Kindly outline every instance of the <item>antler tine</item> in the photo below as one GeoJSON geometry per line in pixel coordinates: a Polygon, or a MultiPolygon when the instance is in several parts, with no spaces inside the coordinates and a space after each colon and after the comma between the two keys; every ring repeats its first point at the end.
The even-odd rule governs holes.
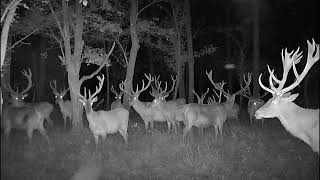
{"type": "Polygon", "coordinates": [[[98,88],[97,86],[95,91],[91,96],[90,90],[89,93],[89,99],[91,99],[95,97],[102,89],[104,82],[104,80],[105,78],[103,73],[102,76],[103,77],[97,76],[98,81],[99,79],[99,83],[98,88]]]}
{"type": "Polygon", "coordinates": [[[263,95],[259,96],[259,99],[261,99],[266,96],[269,92],[267,91],[265,91],[263,95]]]}
{"type": "Polygon", "coordinates": [[[56,84],[56,80],[53,80],[49,82],[50,87],[55,95],[58,95],[58,93],[56,89],[57,88],[56,84]]]}
{"type": "Polygon", "coordinates": [[[194,88],[192,91],[195,96],[197,97],[198,103],[199,105],[201,100],[200,97],[194,90],[194,88]]]}
{"type": "MultiPolygon", "coordinates": [[[[293,89],[298,85],[299,85],[310,69],[313,65],[315,63],[319,60],[319,44],[316,44],[313,38],[312,40],[312,45],[308,40],[307,42],[308,46],[308,50],[307,61],[305,66],[301,74],[300,75],[298,74],[296,69],[295,64],[298,64],[302,56],[298,57],[293,63],[292,61],[293,70],[296,78],[293,84],[292,84],[286,88],[282,89],[279,89],[279,93],[283,94],[293,89]]],[[[299,54],[300,55],[295,55],[297,56],[301,55],[299,54]]]]}
{"type": "Polygon", "coordinates": [[[203,100],[209,91],[209,88],[207,88],[207,90],[203,95],[202,93],[201,99],[203,100]]]}
{"type": "Polygon", "coordinates": [[[20,94],[24,94],[31,88],[33,84],[32,83],[32,73],[30,69],[31,68],[28,68],[28,72],[27,72],[24,70],[21,71],[21,72],[28,80],[28,86],[21,92],[20,93],[20,94]]]}
{"type": "Polygon", "coordinates": [[[146,90],[150,85],[153,80],[154,82],[154,80],[149,72],[148,76],[146,73],[144,74],[145,76],[148,80],[148,82],[146,86],[145,85],[144,80],[142,80],[142,86],[141,90],[138,89],[138,85],[137,83],[136,90],[137,91],[131,91],[135,94],[139,94],[146,90]]]}
{"type": "Polygon", "coordinates": [[[174,90],[175,84],[177,80],[177,75],[175,79],[172,75],[171,78],[173,83],[171,88],[167,93],[166,91],[164,95],[167,96],[174,90]]]}
{"type": "MultiPolygon", "coordinates": [[[[245,85],[246,83],[245,87],[241,87],[241,89],[235,93],[231,95],[237,96],[236,95],[240,94],[248,88],[251,82],[251,74],[249,73],[247,73],[248,79],[249,80],[245,81],[245,85]]],[[[246,78],[244,77],[243,77],[244,79],[246,78]]]]}
{"type": "MultiPolygon", "coordinates": [[[[9,82],[5,82],[7,83],[3,83],[3,87],[8,90],[11,94],[18,95],[19,95],[19,93],[18,88],[17,90],[15,91],[13,90],[9,82]]],[[[19,87],[17,85],[17,88],[19,87]]]]}
{"type": "Polygon", "coordinates": [[[206,70],[206,74],[209,79],[211,83],[216,89],[221,91],[223,93],[227,95],[229,95],[229,93],[228,93],[222,89],[222,88],[218,86],[218,84],[213,82],[212,75],[212,70],[210,70],[209,74],[206,70]]]}
{"type": "MultiPolygon", "coordinates": [[[[253,97],[252,93],[251,92],[250,87],[249,87],[245,89],[241,94],[245,97],[249,99],[253,97]]],[[[243,75],[243,79],[246,85],[248,81],[248,79],[246,79],[247,75],[246,77],[244,73],[243,75]]],[[[240,86],[242,88],[243,88],[241,84],[240,86]]],[[[249,73],[247,74],[251,74],[253,73],[249,73]]]]}
{"type": "Polygon", "coordinates": [[[115,94],[117,97],[119,95],[117,91],[116,93],[116,90],[115,90],[113,85],[111,85],[111,92],[115,94]]]}
{"type": "Polygon", "coordinates": [[[131,95],[133,94],[129,91],[126,91],[125,88],[126,78],[124,82],[123,80],[119,85],[119,89],[124,93],[128,93],[127,94],[131,95]]]}
{"type": "Polygon", "coordinates": [[[260,87],[266,91],[270,92],[271,94],[275,94],[275,91],[271,90],[273,89],[267,88],[267,87],[263,85],[262,80],[261,82],[262,72],[259,76],[258,80],[260,87]]]}

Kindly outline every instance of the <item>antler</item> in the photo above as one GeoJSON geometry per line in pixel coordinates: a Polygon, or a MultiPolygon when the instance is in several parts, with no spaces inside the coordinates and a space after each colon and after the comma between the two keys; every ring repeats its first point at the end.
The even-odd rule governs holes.
{"type": "Polygon", "coordinates": [[[197,94],[194,90],[193,88],[193,94],[196,95],[196,96],[198,100],[198,104],[203,104],[203,101],[205,97],[209,91],[209,88],[207,88],[207,91],[201,95],[201,96],[200,98],[199,94],[197,94]]]}
{"type": "Polygon", "coordinates": [[[115,94],[117,97],[119,95],[118,92],[116,92],[113,85],[111,85],[111,92],[115,94]]]}
{"type": "Polygon", "coordinates": [[[50,86],[50,87],[55,95],[56,95],[60,94],[57,92],[57,89],[56,80],[51,81],[49,82],[50,86]]]}
{"type": "Polygon", "coordinates": [[[33,84],[32,83],[32,73],[29,67],[28,69],[28,73],[26,70],[22,70],[21,73],[26,77],[28,81],[28,85],[27,86],[23,91],[19,92],[18,86],[16,91],[15,92],[12,88],[10,84],[11,83],[6,83],[4,87],[8,90],[10,91],[10,93],[17,95],[22,95],[26,93],[28,91],[29,91],[33,84]]]}
{"type": "Polygon", "coordinates": [[[162,82],[160,80],[159,82],[160,74],[159,76],[154,78],[154,81],[155,87],[152,85],[151,84],[152,90],[150,93],[150,95],[154,97],[155,98],[159,98],[159,96],[163,94],[167,89],[167,82],[165,82],[165,88],[163,91],[161,87],[162,82]]]}
{"type": "Polygon", "coordinates": [[[21,94],[25,94],[32,86],[32,73],[29,67],[28,69],[28,73],[26,70],[22,70],[21,72],[28,80],[28,86],[21,92],[19,93],[21,94]]]}
{"type": "Polygon", "coordinates": [[[146,90],[150,85],[153,80],[152,76],[150,75],[152,74],[146,75],[148,74],[144,74],[145,76],[148,80],[148,84],[145,86],[144,80],[142,80],[142,84],[143,82],[141,90],[138,89],[138,85],[137,83],[136,91],[133,91],[132,89],[132,94],[139,94],[146,90]]]}
{"type": "Polygon", "coordinates": [[[101,91],[104,83],[104,78],[105,78],[103,74],[102,77],[98,76],[97,77],[98,81],[99,79],[99,83],[98,88],[97,86],[95,92],[91,95],[90,89],[89,91],[89,95],[88,99],[91,100],[101,91]]]}
{"type": "Polygon", "coordinates": [[[247,79],[246,76],[243,76],[243,79],[246,85],[244,86],[246,87],[241,87],[241,89],[235,93],[231,94],[235,96],[239,94],[240,94],[248,88],[251,82],[251,78],[252,74],[251,73],[247,73],[247,79]]]}
{"type": "MultiPolygon", "coordinates": [[[[250,87],[248,88],[246,88],[241,94],[245,97],[249,99],[253,98],[253,94],[251,92],[250,87]]],[[[243,79],[245,83],[246,85],[248,81],[246,78],[245,74],[243,74],[243,79]]],[[[241,87],[242,89],[242,86],[241,87]]]]}
{"type": "Polygon", "coordinates": [[[175,79],[172,75],[171,78],[173,83],[171,88],[168,92],[164,91],[164,93],[161,93],[163,96],[164,97],[170,96],[168,95],[174,90],[175,84],[177,80],[177,75],[175,79]]]}
{"type": "Polygon", "coordinates": [[[66,92],[70,89],[69,86],[66,90],[65,88],[59,90],[61,91],[58,91],[57,89],[56,80],[51,81],[49,82],[50,86],[50,87],[55,95],[57,96],[61,95],[59,96],[65,96],[66,92]]]}
{"type": "Polygon", "coordinates": [[[300,83],[306,75],[307,73],[313,65],[315,63],[319,60],[319,44],[314,43],[316,42],[312,38],[312,45],[307,39],[308,49],[307,62],[303,71],[300,75],[297,72],[295,65],[299,63],[302,57],[302,52],[299,53],[299,47],[293,54],[293,51],[289,53],[288,53],[286,47],[284,52],[283,54],[283,49],[281,54],[283,66],[283,73],[282,80],[278,80],[273,73],[274,71],[275,70],[270,70],[269,65],[268,66],[267,65],[270,76],[269,74],[269,80],[270,88],[268,88],[262,84],[261,79],[262,74],[260,74],[259,79],[259,83],[262,88],[267,91],[273,94],[281,95],[293,89],[298,85],[300,84],[300,83]],[[293,84],[292,84],[286,88],[283,89],[285,83],[287,78],[288,73],[292,66],[293,66],[293,70],[296,78],[293,84]],[[273,80],[280,85],[276,88],[273,84],[272,80],[273,80]]]}
{"type": "MultiPolygon", "coordinates": [[[[214,83],[212,77],[212,70],[210,70],[209,74],[206,70],[206,74],[209,79],[211,83],[216,89],[221,90],[219,91],[226,95],[231,95],[229,93],[223,90],[222,86],[218,86],[220,85],[218,83],[214,83]]],[[[224,82],[223,86],[225,84],[224,82]]]]}

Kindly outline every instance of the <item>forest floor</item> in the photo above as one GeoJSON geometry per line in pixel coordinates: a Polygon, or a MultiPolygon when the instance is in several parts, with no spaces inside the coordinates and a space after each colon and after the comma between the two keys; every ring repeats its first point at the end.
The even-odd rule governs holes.
{"type": "Polygon", "coordinates": [[[86,128],[80,132],[75,132],[62,128],[62,116],[56,109],[52,115],[55,125],[54,127],[48,127],[48,133],[53,151],[49,151],[47,142],[38,132],[34,133],[31,146],[28,143],[26,133],[21,131],[12,131],[9,142],[6,142],[2,132],[1,139],[1,179],[5,180],[68,180],[74,175],[74,179],[99,180],[123,179],[138,180],[168,179],[195,180],[199,179],[226,180],[258,180],[262,179],[275,180],[312,180],[319,179],[319,156],[305,143],[289,134],[283,127],[277,119],[265,120],[263,127],[259,121],[253,125],[248,125],[248,117],[246,113],[241,113],[240,121],[228,120],[224,127],[223,140],[219,137],[216,141],[214,137],[214,128],[205,129],[203,138],[199,134],[197,128],[193,128],[193,134],[186,140],[182,140],[182,129],[177,133],[166,133],[166,124],[156,123],[153,132],[146,132],[141,118],[132,110],[128,128],[129,140],[127,146],[120,134],[108,135],[104,146],[100,143],[96,152],[93,136],[90,130],[86,128]],[[75,178],[75,174],[80,177],[75,178]]]}

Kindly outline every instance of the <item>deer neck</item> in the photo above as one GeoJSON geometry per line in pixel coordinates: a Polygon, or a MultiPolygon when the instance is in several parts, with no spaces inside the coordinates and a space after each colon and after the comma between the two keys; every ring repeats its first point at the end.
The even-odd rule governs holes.
{"type": "Polygon", "coordinates": [[[146,108],[147,108],[145,104],[139,100],[137,100],[137,101],[133,103],[133,108],[140,114],[141,113],[145,113],[146,112],[146,108]]]}

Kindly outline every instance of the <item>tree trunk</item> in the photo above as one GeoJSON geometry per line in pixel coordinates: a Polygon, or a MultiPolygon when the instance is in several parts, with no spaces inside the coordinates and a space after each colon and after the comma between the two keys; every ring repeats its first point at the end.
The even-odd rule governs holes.
{"type": "MultiPolygon", "coordinates": [[[[125,89],[125,90],[130,92],[132,89],[132,83],[134,72],[135,64],[138,51],[140,47],[139,45],[139,41],[137,33],[137,27],[136,25],[137,21],[137,17],[138,5],[136,0],[130,0],[130,27],[131,45],[129,61],[126,74],[125,89]]],[[[129,109],[128,103],[129,101],[129,94],[125,93],[123,102],[125,107],[129,109]]]]}
{"type": "MultiPolygon", "coordinates": [[[[9,30],[12,22],[15,15],[16,10],[18,5],[19,5],[22,0],[14,0],[9,4],[13,5],[10,7],[6,7],[6,10],[8,10],[8,12],[3,12],[3,13],[7,13],[6,17],[3,23],[1,35],[1,54],[0,52],[1,58],[1,65],[0,69],[2,70],[2,67],[4,62],[7,49],[7,45],[9,33],[9,30]]],[[[5,14],[1,14],[3,15],[5,14]]]]}
{"type": "Polygon", "coordinates": [[[103,103],[106,103],[106,109],[109,110],[110,108],[110,80],[109,71],[109,67],[106,67],[106,74],[107,88],[106,97],[104,97],[106,102],[103,103]]]}
{"type": "Polygon", "coordinates": [[[41,56],[41,53],[42,52],[45,50],[46,46],[46,42],[47,42],[45,38],[41,38],[40,41],[39,53],[40,53],[38,56],[39,56],[39,63],[38,67],[39,72],[38,85],[36,93],[37,95],[37,100],[40,101],[48,100],[49,99],[45,97],[46,91],[47,90],[45,84],[46,86],[46,77],[47,73],[46,62],[47,59],[46,58],[41,56]]]}
{"type": "MultiPolygon", "coordinates": [[[[2,83],[6,82],[11,83],[11,66],[12,54],[12,50],[10,50],[6,52],[6,56],[4,60],[4,64],[5,64],[2,68],[1,77],[1,81],[2,83]]],[[[1,107],[3,102],[4,102],[8,103],[9,97],[10,99],[10,95],[9,91],[5,90],[3,85],[2,87],[1,85],[1,107]]],[[[12,36],[9,36],[8,39],[8,45],[11,46],[12,42],[12,36]]],[[[1,108],[0,110],[2,110],[2,106],[1,108]]]]}
{"type": "Polygon", "coordinates": [[[194,88],[194,67],[193,48],[192,39],[191,20],[191,9],[190,5],[189,0],[185,0],[186,16],[186,22],[187,40],[187,48],[188,56],[187,54],[188,60],[189,78],[188,97],[188,103],[190,103],[194,102],[194,97],[192,91],[194,88]]]}
{"type": "MultiPolygon", "coordinates": [[[[180,34],[181,35],[178,28],[175,28],[176,33],[176,37],[173,44],[174,44],[175,58],[176,65],[175,67],[177,75],[177,81],[175,87],[174,93],[173,95],[173,99],[175,99],[177,98],[177,94],[180,87],[182,86],[181,83],[183,81],[182,76],[182,61],[183,61],[181,53],[182,51],[181,38],[180,34]]],[[[177,27],[176,25],[175,27],[177,27]]],[[[181,98],[181,95],[180,96],[181,98]]]]}
{"type": "MultiPolygon", "coordinates": [[[[83,112],[83,108],[82,104],[78,101],[78,96],[70,87],[70,94],[71,100],[73,107],[73,117],[72,126],[74,130],[81,129],[83,128],[83,122],[82,118],[83,112]]],[[[79,93],[80,91],[81,84],[79,82],[79,75],[80,67],[78,68],[76,64],[69,64],[68,67],[68,77],[69,87],[72,85],[74,89],[79,89],[79,93]],[[73,67],[74,66],[76,67],[73,67]]]]}
{"type": "Polygon", "coordinates": [[[182,98],[186,98],[185,95],[185,64],[183,64],[181,68],[180,80],[179,85],[179,97],[182,98]]]}
{"type": "Polygon", "coordinates": [[[258,0],[252,0],[252,9],[253,27],[253,79],[252,77],[253,85],[253,96],[255,97],[259,97],[260,93],[260,89],[258,81],[259,65],[260,50],[260,46],[259,31],[260,31],[259,26],[259,4],[258,0]]]}

